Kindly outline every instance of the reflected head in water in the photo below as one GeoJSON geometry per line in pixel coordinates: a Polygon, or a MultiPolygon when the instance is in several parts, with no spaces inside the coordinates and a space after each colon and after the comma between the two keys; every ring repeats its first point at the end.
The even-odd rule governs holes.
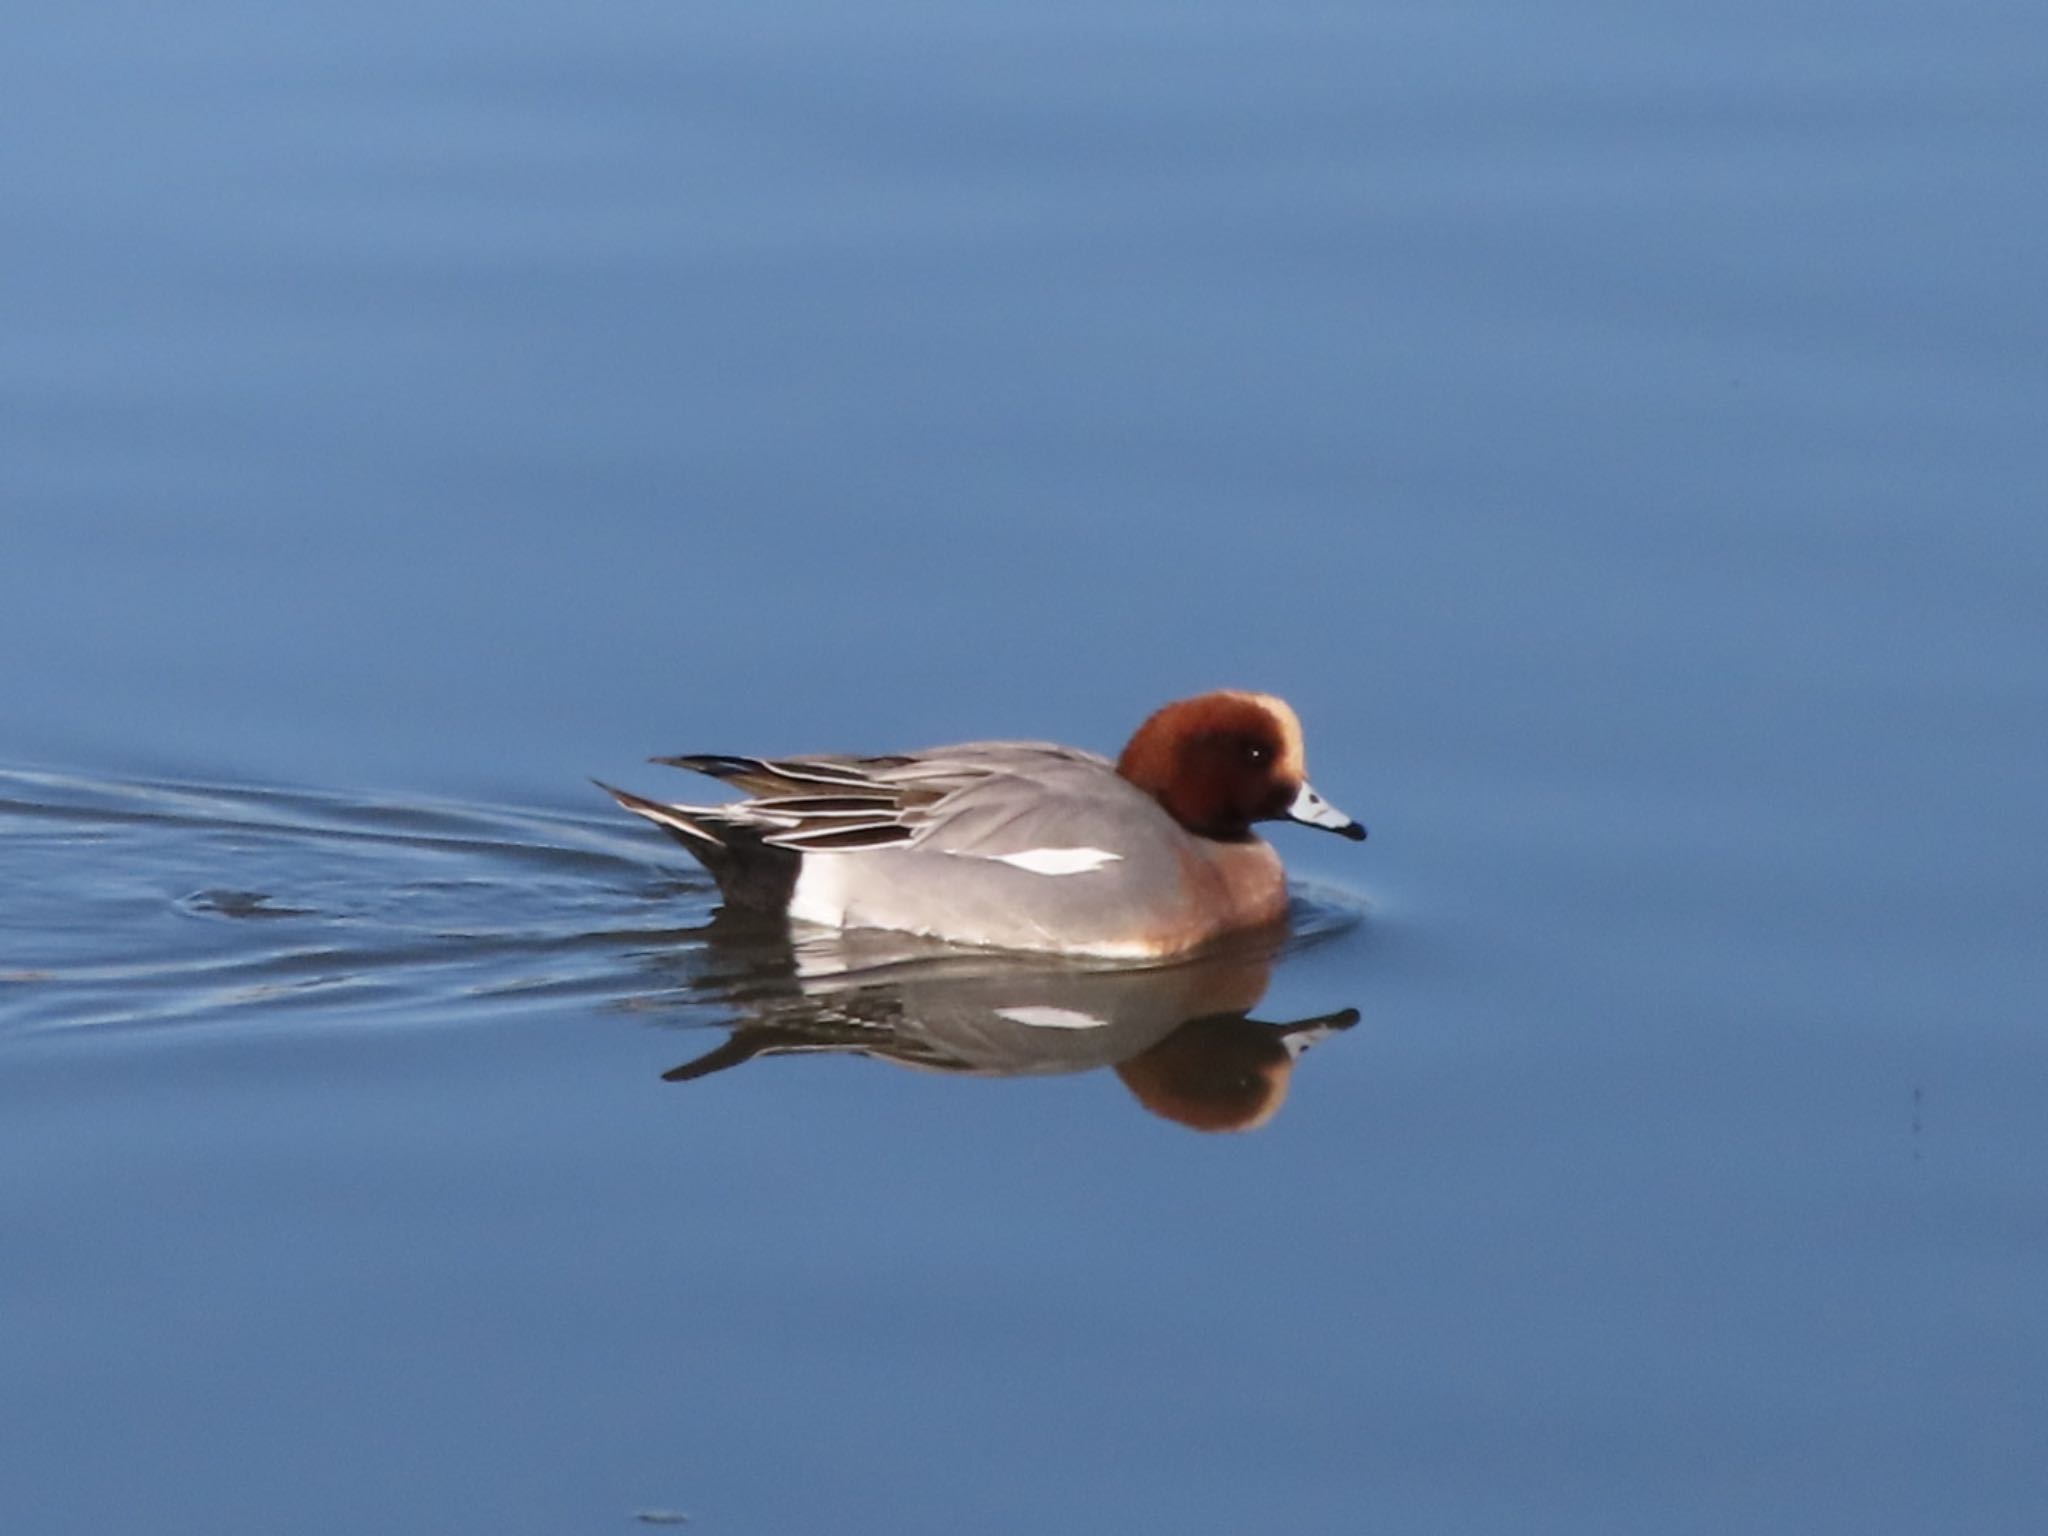
{"type": "Polygon", "coordinates": [[[1191,1019],[1150,1049],[1116,1065],[1115,1071],[1135,1098],[1154,1113],[1201,1131],[1253,1130],[1267,1123],[1284,1104],[1295,1063],[1308,1047],[1359,1021],[1356,1009],[1348,1009],[1284,1025],[1263,1023],[1238,1014],[1191,1019]]]}
{"type": "Polygon", "coordinates": [[[1295,1062],[1309,1046],[1358,1021],[1350,1009],[1285,1024],[1254,1020],[1249,1014],[1264,992],[1281,945],[1275,940],[1152,966],[1093,964],[973,951],[882,933],[805,934],[792,944],[766,945],[760,922],[741,919],[738,929],[716,921],[706,935],[713,949],[738,941],[751,947],[745,958],[726,952],[714,989],[745,1014],[720,1045],[663,1074],[671,1082],[696,1081],[767,1055],[856,1054],[934,1073],[987,1077],[1068,1074],[1110,1066],[1142,1105],[1164,1117],[1203,1131],[1253,1129],[1269,1120],[1285,1099],[1295,1062]]]}
{"type": "Polygon", "coordinates": [[[1291,707],[1273,695],[1218,691],[1166,705],[1142,723],[1116,762],[1079,749],[1029,741],[981,741],[888,756],[761,757],[701,754],[656,759],[732,784],[748,797],[717,806],[662,803],[604,785],[622,805],[662,827],[715,875],[727,904],[834,929],[879,929],[1002,950],[1153,961],[1193,953],[1228,935],[1277,926],[1287,914],[1286,882],[1278,855],[1252,831],[1255,823],[1287,819],[1361,841],[1366,831],[1307,784],[1300,723],[1291,707]]]}

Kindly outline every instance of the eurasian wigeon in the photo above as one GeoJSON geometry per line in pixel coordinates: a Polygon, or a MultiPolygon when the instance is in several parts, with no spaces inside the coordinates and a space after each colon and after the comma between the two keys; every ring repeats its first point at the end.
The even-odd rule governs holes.
{"type": "Polygon", "coordinates": [[[887,756],[750,757],[702,754],[654,759],[730,782],[752,797],[719,806],[667,805],[605,785],[621,804],[667,830],[713,874],[730,906],[785,912],[793,920],[840,928],[879,928],[998,948],[1146,960],[1186,952],[1228,933],[1278,924],[1287,912],[1285,877],[1279,857],[1251,828],[1259,821],[1291,820],[1362,840],[1366,829],[1316,794],[1306,781],[1301,728],[1292,707],[1272,695],[1225,690],[1169,703],[1144,720],[1116,761],[1048,742],[976,742],[887,756]]]}

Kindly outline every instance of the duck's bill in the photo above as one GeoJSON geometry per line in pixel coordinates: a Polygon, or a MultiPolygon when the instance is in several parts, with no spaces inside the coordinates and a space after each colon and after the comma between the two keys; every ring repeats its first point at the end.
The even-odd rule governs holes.
{"type": "Polygon", "coordinates": [[[1296,796],[1283,813],[1286,819],[1333,832],[1352,840],[1365,840],[1368,834],[1365,827],[1326,801],[1305,781],[1296,796]]]}

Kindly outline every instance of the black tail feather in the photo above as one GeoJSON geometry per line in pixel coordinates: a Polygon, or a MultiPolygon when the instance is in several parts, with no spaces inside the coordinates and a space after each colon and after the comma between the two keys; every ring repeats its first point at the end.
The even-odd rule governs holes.
{"type": "Polygon", "coordinates": [[[797,877],[800,853],[764,842],[764,828],[721,815],[717,807],[672,806],[593,780],[622,806],[656,824],[682,846],[715,878],[727,903],[734,906],[776,911],[785,911],[797,877]]]}

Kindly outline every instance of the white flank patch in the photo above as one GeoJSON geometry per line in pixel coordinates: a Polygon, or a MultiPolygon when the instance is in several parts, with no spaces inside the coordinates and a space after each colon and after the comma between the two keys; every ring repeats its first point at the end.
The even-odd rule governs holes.
{"type": "Polygon", "coordinates": [[[1057,876],[1090,872],[1111,863],[1121,861],[1121,855],[1094,847],[1033,848],[1012,854],[996,856],[996,860],[1042,875],[1057,876]]]}
{"type": "Polygon", "coordinates": [[[848,905],[843,855],[806,853],[800,857],[798,876],[791,894],[787,915],[792,919],[835,928],[844,927],[848,905]]]}
{"type": "Polygon", "coordinates": [[[996,1010],[999,1016],[1032,1027],[1066,1029],[1086,1029],[1104,1027],[1107,1021],[1082,1012],[1043,1006],[1026,1006],[996,1010]]]}

